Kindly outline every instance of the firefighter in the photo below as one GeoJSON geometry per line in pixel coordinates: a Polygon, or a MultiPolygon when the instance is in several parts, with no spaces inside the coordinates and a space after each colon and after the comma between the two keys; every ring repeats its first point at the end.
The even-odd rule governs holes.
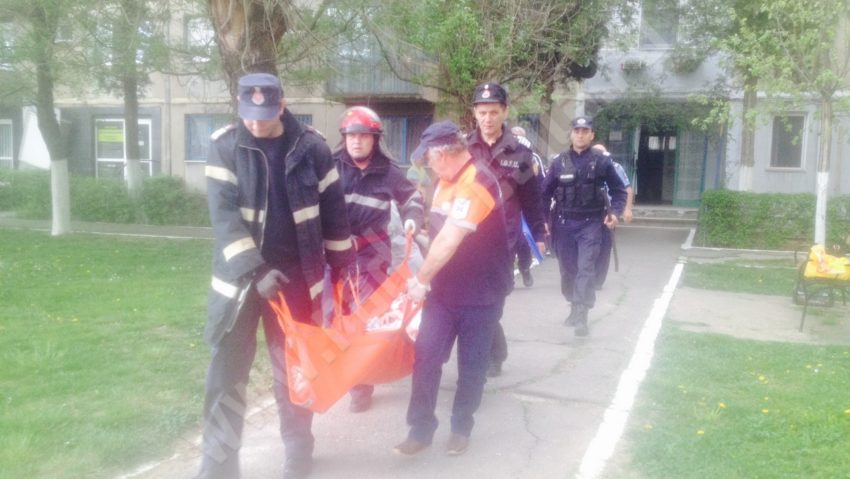
{"type": "MultiPolygon", "coordinates": [[[[414,233],[421,228],[424,212],[422,195],[382,146],[382,120],[372,109],[362,106],[356,106],[346,110],[342,116],[340,130],[342,140],[334,155],[341,179],[346,202],[348,218],[356,253],[356,260],[349,274],[354,281],[354,288],[345,288],[344,302],[348,311],[353,310],[358,302],[362,302],[386,280],[392,260],[391,240],[388,231],[393,201],[397,204],[404,226],[405,232],[414,233]]],[[[350,408],[351,412],[362,412],[370,409],[374,387],[370,385],[359,385],[352,388],[350,408]]]]}

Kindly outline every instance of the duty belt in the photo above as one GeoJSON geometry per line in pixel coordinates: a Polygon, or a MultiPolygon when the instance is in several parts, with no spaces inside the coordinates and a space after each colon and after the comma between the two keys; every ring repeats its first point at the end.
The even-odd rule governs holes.
{"type": "Polygon", "coordinates": [[[578,220],[599,219],[603,217],[603,209],[598,211],[586,212],[563,212],[558,214],[558,218],[564,220],[578,220]]]}

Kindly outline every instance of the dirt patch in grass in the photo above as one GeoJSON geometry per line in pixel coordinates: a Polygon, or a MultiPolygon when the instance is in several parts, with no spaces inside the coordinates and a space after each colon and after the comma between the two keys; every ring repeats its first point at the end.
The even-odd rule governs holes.
{"type": "Polygon", "coordinates": [[[676,289],[666,317],[689,331],[714,333],[752,340],[821,344],[850,344],[850,304],[844,306],[839,298],[832,307],[809,307],[802,333],[799,328],[802,314],[802,307],[793,303],[790,297],[750,294],[681,287],[676,289]]]}

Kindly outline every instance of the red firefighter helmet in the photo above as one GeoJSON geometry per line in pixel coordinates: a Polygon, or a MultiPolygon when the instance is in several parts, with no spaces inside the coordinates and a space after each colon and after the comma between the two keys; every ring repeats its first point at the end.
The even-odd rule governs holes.
{"type": "Polygon", "coordinates": [[[378,135],[382,134],[382,123],[380,118],[374,111],[369,108],[361,106],[355,106],[346,110],[343,114],[340,126],[340,133],[343,135],[351,133],[368,133],[378,135]]]}

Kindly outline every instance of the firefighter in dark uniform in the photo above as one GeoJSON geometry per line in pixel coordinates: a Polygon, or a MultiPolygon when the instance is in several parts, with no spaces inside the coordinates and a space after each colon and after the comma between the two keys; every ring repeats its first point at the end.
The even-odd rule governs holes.
{"type": "Polygon", "coordinates": [[[586,336],[589,332],[587,321],[589,311],[595,304],[595,266],[602,242],[603,228],[615,228],[625,207],[627,193],[624,185],[616,171],[611,158],[591,148],[594,137],[591,118],[580,116],[573,120],[570,137],[572,146],[553,160],[544,182],[543,203],[549,205],[554,197],[555,203],[551,215],[554,249],[559,260],[562,293],[572,306],[566,323],[575,327],[575,336],[586,336]],[[606,195],[605,184],[609,188],[606,195]]]}
{"type": "MultiPolygon", "coordinates": [[[[535,177],[532,152],[530,143],[513,135],[505,122],[508,116],[508,93],[498,83],[484,83],[475,88],[473,100],[473,110],[477,127],[468,137],[469,150],[475,161],[490,169],[499,181],[503,201],[508,232],[508,244],[514,258],[519,241],[524,241],[521,225],[521,216],[524,215],[541,252],[545,251],[546,224],[540,201],[540,187],[535,177]]],[[[503,327],[498,323],[494,337],[488,376],[493,377],[501,373],[502,364],[507,357],[507,345],[503,327]]],[[[524,271],[524,283],[530,283],[530,271],[524,271]]]]}
{"type": "MultiPolygon", "coordinates": [[[[392,201],[396,202],[406,231],[412,234],[421,228],[424,215],[423,197],[381,145],[382,123],[380,118],[371,108],[355,106],[344,111],[340,124],[341,143],[334,155],[343,187],[356,258],[349,275],[354,281],[357,298],[353,296],[351,288],[345,288],[344,300],[349,310],[354,310],[358,301],[362,302],[386,280],[392,259],[391,240],[388,231],[391,215],[392,201]]],[[[351,391],[350,411],[361,412],[368,410],[371,405],[374,385],[357,385],[351,391]]]]}

